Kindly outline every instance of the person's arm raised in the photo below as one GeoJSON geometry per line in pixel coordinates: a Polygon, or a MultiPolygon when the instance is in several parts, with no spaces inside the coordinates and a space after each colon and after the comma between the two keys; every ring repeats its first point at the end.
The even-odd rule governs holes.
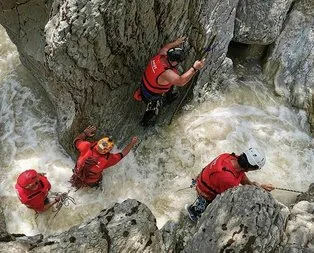
{"type": "Polygon", "coordinates": [[[249,180],[249,178],[245,175],[242,180],[241,183],[243,185],[254,185],[258,187],[260,187],[267,191],[271,191],[275,189],[275,187],[271,184],[259,184],[259,183],[254,181],[254,182],[249,180]]]}
{"type": "Polygon", "coordinates": [[[83,132],[76,136],[76,137],[73,142],[74,146],[77,140],[85,140],[87,136],[88,137],[94,136],[94,135],[96,131],[96,127],[92,125],[91,125],[87,127],[83,132]]]}
{"type": "Polygon", "coordinates": [[[136,143],[138,138],[135,136],[133,136],[130,143],[124,148],[121,152],[124,158],[129,152],[130,152],[132,148],[135,144],[136,143]]]}
{"type": "Polygon", "coordinates": [[[162,73],[158,79],[158,83],[160,83],[165,82],[170,83],[176,86],[183,86],[189,82],[196,73],[199,70],[204,67],[205,61],[205,59],[204,59],[200,61],[199,60],[195,61],[192,67],[190,68],[184,73],[181,76],[177,74],[173,71],[171,70],[167,70],[163,73],[162,73]]]}
{"type": "Polygon", "coordinates": [[[162,55],[166,55],[168,50],[171,48],[178,47],[185,41],[186,37],[184,36],[182,37],[181,37],[174,41],[164,45],[159,51],[158,54],[162,55]]]}

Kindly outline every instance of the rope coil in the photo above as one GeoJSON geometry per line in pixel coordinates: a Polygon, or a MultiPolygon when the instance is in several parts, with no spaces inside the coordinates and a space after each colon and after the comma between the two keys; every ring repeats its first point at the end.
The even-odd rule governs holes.
{"type": "Polygon", "coordinates": [[[62,193],[60,192],[50,192],[51,198],[55,198],[59,196],[60,197],[60,201],[56,203],[56,210],[54,210],[55,214],[53,217],[54,219],[59,212],[63,206],[69,206],[70,204],[71,203],[75,205],[76,205],[75,199],[72,197],[68,195],[70,191],[70,190],[67,192],[62,193]]]}

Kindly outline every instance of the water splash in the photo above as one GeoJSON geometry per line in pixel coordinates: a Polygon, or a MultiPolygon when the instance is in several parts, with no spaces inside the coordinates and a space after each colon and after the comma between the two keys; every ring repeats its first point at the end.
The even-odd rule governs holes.
{"type": "MultiPolygon", "coordinates": [[[[80,223],[87,218],[95,216],[99,211],[115,202],[120,202],[127,198],[135,198],[144,203],[153,211],[160,228],[168,219],[177,219],[182,212],[185,203],[194,201],[195,195],[194,190],[176,191],[190,185],[191,179],[197,175],[203,167],[219,154],[225,152],[234,152],[239,153],[250,146],[258,146],[266,152],[267,162],[264,170],[248,173],[249,177],[260,182],[269,182],[279,187],[290,188],[304,191],[314,180],[312,165],[314,161],[313,139],[310,135],[305,113],[291,108],[279,98],[274,96],[271,90],[266,85],[259,81],[235,83],[222,93],[203,89],[202,103],[195,101],[185,108],[184,113],[177,118],[172,126],[156,130],[156,134],[141,143],[135,154],[131,152],[120,164],[104,171],[103,190],[85,189],[69,192],[77,201],[77,206],[64,207],[54,219],[52,210],[42,214],[35,220],[34,212],[20,203],[14,191],[14,184],[19,173],[26,169],[33,168],[46,173],[54,191],[64,192],[70,189],[69,180],[74,164],[58,143],[56,131],[56,119],[49,104],[40,92],[35,91],[35,82],[25,70],[19,71],[20,65],[16,51],[6,36],[1,36],[0,43],[1,56],[0,63],[0,129],[1,153],[0,195],[9,232],[33,235],[38,233],[49,234],[60,232],[80,223]]],[[[294,199],[295,194],[274,191],[273,195],[282,202],[289,203],[294,199]]],[[[4,35],[4,31],[0,29],[0,34],[4,35]]]]}

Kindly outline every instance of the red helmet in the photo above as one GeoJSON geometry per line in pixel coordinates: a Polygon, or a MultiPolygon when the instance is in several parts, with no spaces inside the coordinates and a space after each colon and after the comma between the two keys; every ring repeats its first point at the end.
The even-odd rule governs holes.
{"type": "Polygon", "coordinates": [[[32,170],[27,170],[23,172],[18,176],[17,180],[17,184],[23,188],[31,184],[33,184],[37,181],[38,175],[38,174],[35,170],[31,169],[32,170]]]}

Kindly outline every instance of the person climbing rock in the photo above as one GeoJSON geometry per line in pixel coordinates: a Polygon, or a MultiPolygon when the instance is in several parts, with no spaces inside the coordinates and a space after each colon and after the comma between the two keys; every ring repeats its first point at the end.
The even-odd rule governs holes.
{"type": "Polygon", "coordinates": [[[18,176],[16,185],[15,186],[20,201],[24,204],[29,208],[35,210],[38,214],[47,210],[55,204],[61,200],[61,194],[55,197],[54,201],[50,202],[48,198],[48,194],[51,188],[51,185],[46,177],[42,174],[33,169],[31,169],[23,172],[18,176]]]}
{"type": "Polygon", "coordinates": [[[199,70],[204,67],[205,59],[195,61],[193,65],[184,73],[180,75],[177,69],[178,65],[185,60],[186,56],[185,52],[180,46],[184,41],[186,37],[181,37],[174,41],[163,46],[159,51],[157,55],[151,58],[143,74],[140,86],[135,92],[134,97],[136,100],[143,101],[146,105],[146,110],[142,119],[139,125],[146,126],[152,126],[155,124],[156,118],[163,104],[169,104],[176,99],[178,94],[173,91],[174,86],[185,86],[197,72],[199,70]]]}
{"type": "Polygon", "coordinates": [[[76,137],[74,141],[74,145],[79,152],[80,153],[75,166],[70,182],[72,186],[78,189],[82,187],[92,187],[92,188],[100,186],[102,179],[102,172],[106,169],[116,164],[128,154],[131,150],[134,145],[137,141],[137,136],[132,137],[131,141],[121,152],[117,153],[110,153],[110,152],[114,146],[114,144],[111,138],[107,136],[105,136],[97,142],[93,142],[85,141],[86,137],[93,137],[96,131],[96,126],[88,126],[83,132],[76,137]]]}
{"type": "Polygon", "coordinates": [[[271,184],[258,184],[260,183],[250,181],[245,172],[260,170],[265,165],[266,159],[264,153],[254,148],[250,148],[238,156],[233,153],[232,154],[226,153],[222,154],[217,157],[205,167],[197,177],[195,181],[196,190],[199,195],[192,205],[186,205],[185,207],[191,220],[196,222],[209,204],[214,200],[217,195],[222,193],[230,188],[238,186],[239,184],[246,185],[253,185],[261,187],[267,191],[271,191],[276,188],[271,184]]]}

